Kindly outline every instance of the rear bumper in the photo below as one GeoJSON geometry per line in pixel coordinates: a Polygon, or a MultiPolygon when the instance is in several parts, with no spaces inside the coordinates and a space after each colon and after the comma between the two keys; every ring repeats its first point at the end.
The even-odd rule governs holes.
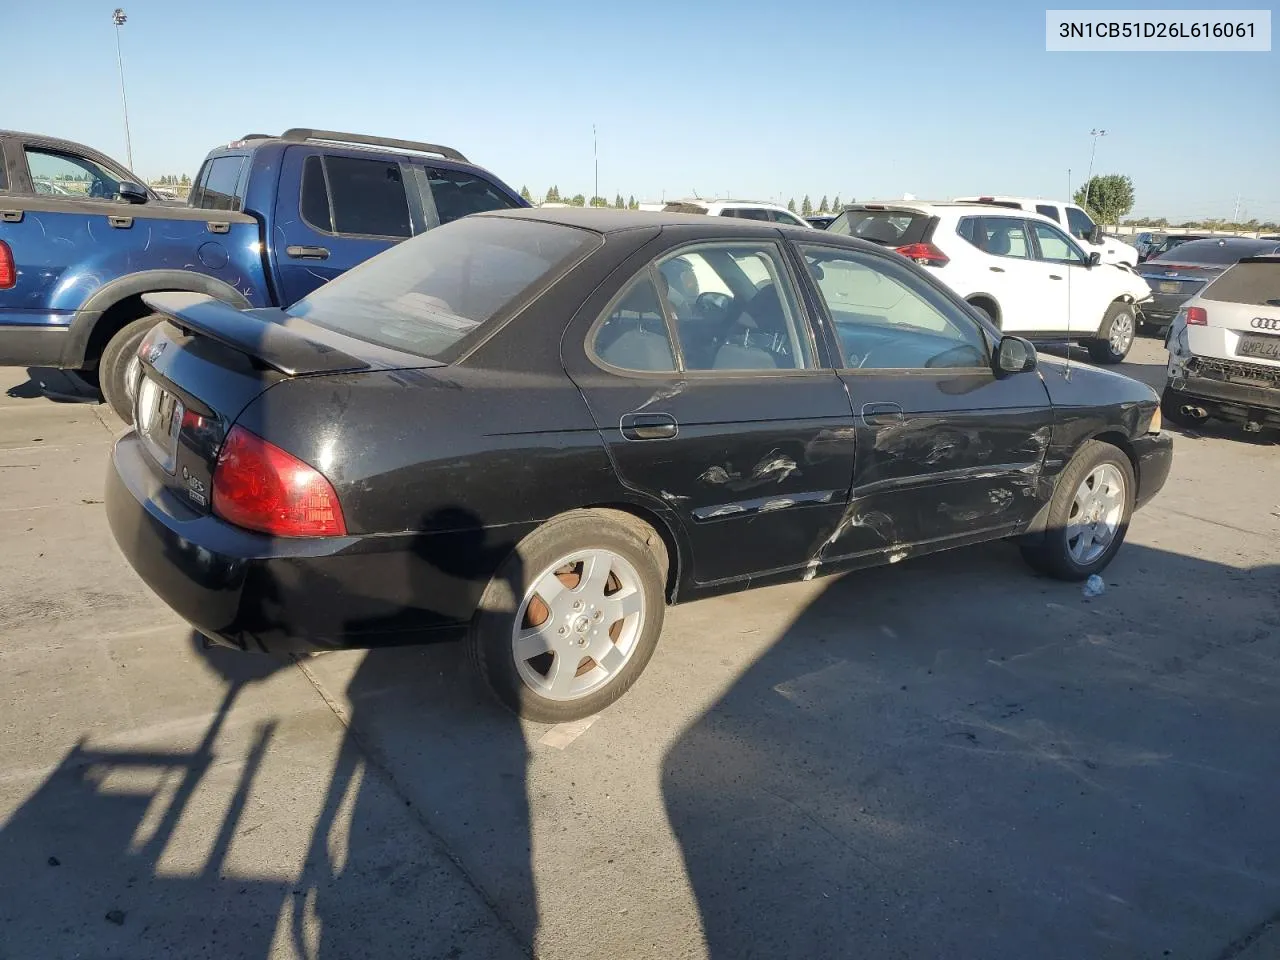
{"type": "Polygon", "coordinates": [[[1238,383],[1190,374],[1192,375],[1170,379],[1166,388],[1175,398],[1203,407],[1210,415],[1223,419],[1243,422],[1280,423],[1280,388],[1238,383]]]}
{"type": "Polygon", "coordinates": [[[1171,470],[1173,455],[1173,439],[1171,435],[1165,433],[1148,434],[1131,443],[1136,464],[1137,488],[1135,500],[1135,509],[1143,507],[1159,493],[1165,484],[1171,470]]]}
{"type": "Polygon", "coordinates": [[[374,647],[457,637],[473,614],[492,571],[481,567],[448,570],[433,560],[437,557],[461,558],[480,531],[418,535],[280,539],[236,528],[212,516],[197,514],[160,483],[136,433],[130,431],[116,443],[108,473],[104,507],[117,545],[137,573],[160,598],[201,633],[218,643],[243,649],[282,652],[374,647]]]}
{"type": "Polygon", "coordinates": [[[0,324],[0,366],[59,367],[63,366],[63,358],[72,339],[67,326],[26,324],[18,325],[0,324]]]}
{"type": "Polygon", "coordinates": [[[1178,294],[1160,294],[1153,291],[1151,299],[1141,304],[1141,309],[1143,317],[1147,322],[1168,324],[1177,313],[1181,307],[1194,294],[1185,296],[1178,294]]]}

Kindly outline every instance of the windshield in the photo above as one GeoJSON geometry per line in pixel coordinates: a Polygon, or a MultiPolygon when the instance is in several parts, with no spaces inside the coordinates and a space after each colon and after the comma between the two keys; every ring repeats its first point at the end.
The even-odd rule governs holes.
{"type": "Polygon", "coordinates": [[[602,241],[594,233],[561,225],[497,217],[467,217],[403,242],[328,283],[286,310],[288,314],[374,344],[439,359],[468,335],[495,318],[501,318],[538,293],[570,265],[602,241]]]}
{"type": "Polygon", "coordinates": [[[827,228],[828,232],[856,237],[885,245],[899,246],[919,241],[930,219],[927,215],[919,212],[899,210],[845,210],[827,228]]]}

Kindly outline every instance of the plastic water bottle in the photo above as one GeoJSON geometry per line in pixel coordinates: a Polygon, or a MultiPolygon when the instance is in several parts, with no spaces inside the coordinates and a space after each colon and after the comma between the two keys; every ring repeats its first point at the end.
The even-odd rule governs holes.
{"type": "Polygon", "coordinates": [[[1090,599],[1095,598],[1104,594],[1106,589],[1106,583],[1101,577],[1095,574],[1089,576],[1085,583],[1083,590],[1083,594],[1086,599],[1090,599]]]}

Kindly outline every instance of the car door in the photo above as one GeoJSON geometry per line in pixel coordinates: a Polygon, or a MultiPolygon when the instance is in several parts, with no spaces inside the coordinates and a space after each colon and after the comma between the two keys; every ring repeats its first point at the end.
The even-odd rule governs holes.
{"type": "Polygon", "coordinates": [[[1016,216],[984,216],[964,219],[961,226],[961,236],[986,254],[975,290],[989,293],[996,298],[1000,308],[1000,326],[1007,332],[1025,332],[1066,329],[1065,307],[1059,310],[1058,298],[1048,268],[1034,259],[1026,219],[1016,216]]]}
{"type": "Polygon", "coordinates": [[[1050,436],[1052,412],[1046,388],[1037,373],[995,376],[991,363],[992,337],[960,302],[908,263],[883,254],[801,243],[801,254],[835,336],[854,413],[857,436],[854,477],[848,516],[826,555],[832,562],[922,544],[929,548],[1005,535],[1025,525],[1045,500],[1039,477],[1050,436]]]}
{"type": "Polygon", "coordinates": [[[1051,279],[1063,288],[1054,305],[1055,314],[1061,312],[1067,320],[1063,328],[1075,336],[1097,332],[1107,307],[1115,295],[1116,284],[1110,280],[1115,275],[1112,268],[1090,267],[1085,252],[1065,232],[1050,224],[1033,220],[1032,229],[1037,259],[1048,266],[1051,279]]]}
{"type": "Polygon", "coordinates": [[[271,242],[271,252],[279,282],[282,305],[290,305],[324,283],[424,228],[417,191],[406,190],[406,182],[413,176],[410,164],[395,159],[358,155],[356,151],[325,150],[301,145],[289,147],[285,152],[275,209],[276,230],[271,242]]]}
{"type": "Polygon", "coordinates": [[[807,565],[842,517],[852,475],[854,438],[852,415],[845,389],[826,355],[818,350],[777,233],[772,238],[690,243],[660,254],[645,253],[620,266],[612,299],[575,322],[566,338],[566,368],[581,389],[623,483],[635,493],[676,514],[692,546],[694,580],[706,584],[807,565]]]}

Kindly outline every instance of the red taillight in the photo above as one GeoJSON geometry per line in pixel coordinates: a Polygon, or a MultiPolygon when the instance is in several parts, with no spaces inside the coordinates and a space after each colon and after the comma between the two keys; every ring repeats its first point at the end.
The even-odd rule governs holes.
{"type": "Polygon", "coordinates": [[[1186,310],[1186,321],[1187,325],[1194,325],[1207,326],[1207,312],[1204,308],[1198,307],[1188,307],[1186,310]]]}
{"type": "Polygon", "coordinates": [[[17,274],[11,250],[7,243],[0,241],[0,289],[9,289],[16,285],[17,274]]]}
{"type": "Polygon", "coordinates": [[[315,469],[242,427],[234,426],[228,433],[213,473],[212,508],[215,514],[228,522],[244,528],[283,537],[331,536],[346,534],[346,527],[337,497],[330,483],[315,469]]]}
{"type": "Polygon", "coordinates": [[[949,259],[941,250],[931,243],[915,243],[896,248],[896,252],[921,264],[941,267],[948,263],[949,259]]]}

